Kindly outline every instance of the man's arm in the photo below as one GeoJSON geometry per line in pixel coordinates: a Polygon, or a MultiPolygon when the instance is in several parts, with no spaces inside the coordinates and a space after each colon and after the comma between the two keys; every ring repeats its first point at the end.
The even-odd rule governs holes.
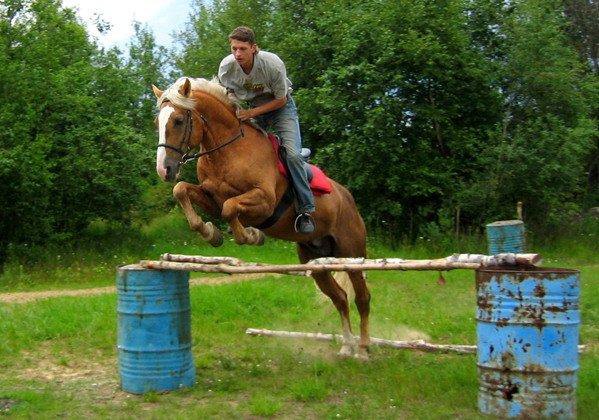
{"type": "Polygon", "coordinates": [[[255,108],[244,110],[242,109],[238,110],[237,115],[241,121],[245,121],[258,116],[281,108],[286,105],[287,101],[287,96],[278,99],[274,99],[271,101],[266,103],[255,108]]]}

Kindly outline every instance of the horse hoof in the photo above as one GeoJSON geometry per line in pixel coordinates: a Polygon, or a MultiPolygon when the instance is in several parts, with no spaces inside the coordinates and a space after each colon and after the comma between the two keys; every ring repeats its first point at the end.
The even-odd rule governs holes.
{"type": "Polygon", "coordinates": [[[353,357],[354,357],[354,359],[359,361],[362,362],[368,362],[369,360],[369,355],[366,353],[355,353],[353,357]]]}
{"type": "Polygon", "coordinates": [[[343,345],[337,355],[340,357],[344,358],[348,358],[352,357],[353,353],[353,351],[352,347],[347,345],[343,345]]]}
{"type": "Polygon", "coordinates": [[[213,226],[213,232],[211,237],[208,241],[210,245],[214,247],[218,247],[222,246],[223,242],[223,238],[222,234],[219,229],[213,226]]]}
{"type": "Polygon", "coordinates": [[[212,238],[208,243],[214,247],[217,248],[223,244],[223,234],[216,228],[214,228],[214,234],[212,234],[212,238]]]}
{"type": "Polygon", "coordinates": [[[369,361],[369,353],[367,349],[368,348],[364,348],[360,347],[356,353],[353,355],[354,359],[365,362],[368,361],[369,361]]]}
{"type": "Polygon", "coordinates": [[[257,239],[255,243],[255,245],[260,246],[264,245],[265,241],[265,235],[262,231],[258,230],[257,231],[257,239]]]}
{"type": "Polygon", "coordinates": [[[246,238],[238,238],[234,236],[234,240],[237,245],[243,245],[247,244],[247,242],[246,238]]]}
{"type": "Polygon", "coordinates": [[[258,245],[259,246],[264,244],[265,240],[265,236],[263,232],[257,229],[252,227],[247,227],[246,231],[248,238],[246,242],[248,244],[254,245],[258,245]]]}

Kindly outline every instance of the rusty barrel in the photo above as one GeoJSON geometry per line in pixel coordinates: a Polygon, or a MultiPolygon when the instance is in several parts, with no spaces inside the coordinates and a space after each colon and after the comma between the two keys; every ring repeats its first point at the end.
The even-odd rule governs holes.
{"type": "Polygon", "coordinates": [[[519,220],[506,220],[502,221],[497,221],[486,225],[489,255],[493,255],[501,253],[520,253],[524,252],[525,244],[525,229],[523,221],[519,220]]]}
{"type": "Polygon", "coordinates": [[[118,350],[119,371],[122,389],[130,393],[141,394],[152,391],[161,392],[192,386],[195,381],[195,370],[191,350],[191,332],[189,288],[189,273],[185,271],[163,270],[148,270],[136,265],[120,267],[117,274],[118,350]]]}
{"type": "Polygon", "coordinates": [[[579,272],[575,270],[543,268],[531,269],[511,269],[487,267],[476,271],[477,303],[477,358],[479,382],[479,408],[482,413],[503,417],[544,417],[575,418],[575,393],[577,380],[579,329],[579,272]]]}

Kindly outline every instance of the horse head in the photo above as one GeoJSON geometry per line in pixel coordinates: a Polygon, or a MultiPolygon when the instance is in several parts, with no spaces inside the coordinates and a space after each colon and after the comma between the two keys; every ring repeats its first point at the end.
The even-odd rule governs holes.
{"type": "Polygon", "coordinates": [[[159,140],[157,150],[156,170],[162,181],[174,181],[178,176],[181,165],[185,163],[191,151],[199,146],[204,129],[204,122],[199,114],[195,110],[196,101],[192,97],[191,81],[187,78],[182,78],[169,87],[166,91],[162,91],[152,84],[152,89],[157,98],[159,113],[156,120],[158,128],[159,140]]]}

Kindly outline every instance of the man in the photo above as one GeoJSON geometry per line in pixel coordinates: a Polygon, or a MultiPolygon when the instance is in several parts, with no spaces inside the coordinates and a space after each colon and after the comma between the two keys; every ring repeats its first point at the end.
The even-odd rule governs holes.
{"type": "Polygon", "coordinates": [[[220,64],[218,74],[219,81],[235,99],[250,102],[251,108],[238,110],[238,117],[242,122],[254,118],[264,128],[271,127],[281,140],[286,152],[286,158],[293,187],[298,201],[297,214],[294,225],[296,231],[300,233],[312,233],[315,229],[315,223],[310,213],[315,211],[314,198],[310,188],[300,155],[301,147],[301,137],[296,106],[291,96],[291,82],[286,76],[286,69],[282,60],[275,54],[259,50],[255,40],[254,32],[249,27],[238,27],[228,36],[232,54],[224,58],[220,64]]]}

